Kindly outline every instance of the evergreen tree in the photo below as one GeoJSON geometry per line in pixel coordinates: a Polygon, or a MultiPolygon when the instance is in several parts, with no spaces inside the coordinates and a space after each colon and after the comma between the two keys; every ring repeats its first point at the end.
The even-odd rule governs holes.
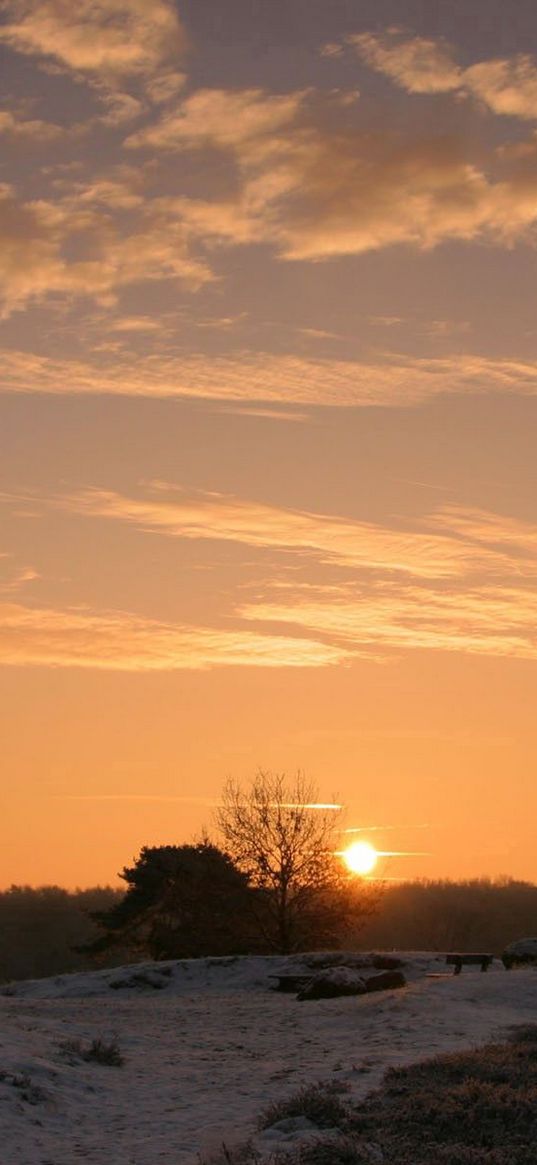
{"type": "Polygon", "coordinates": [[[133,866],[124,868],[120,876],[127,883],[127,892],[121,901],[110,910],[93,915],[105,933],[90,947],[95,954],[116,944],[155,959],[182,958],[247,952],[252,946],[248,927],[250,888],[247,876],[239,870],[229,856],[207,840],[195,844],[176,846],[143,847],[133,866]]]}

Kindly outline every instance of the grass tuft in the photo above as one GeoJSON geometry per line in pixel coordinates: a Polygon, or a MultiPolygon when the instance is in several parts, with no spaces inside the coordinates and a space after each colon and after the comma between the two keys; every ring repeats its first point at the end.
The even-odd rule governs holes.
{"type": "Polygon", "coordinates": [[[334,1082],[321,1083],[305,1086],[289,1097],[275,1102],[267,1107],[260,1115],[258,1126],[261,1130],[266,1129],[278,1122],[290,1118],[305,1117],[319,1128],[346,1128],[349,1109],[340,1097],[345,1088],[342,1084],[334,1082]]]}
{"type": "Polygon", "coordinates": [[[108,1066],[120,1067],[124,1064],[125,1060],[116,1040],[106,1041],[101,1038],[94,1038],[86,1047],[80,1039],[72,1039],[63,1041],[59,1046],[60,1054],[72,1062],[78,1060],[108,1066]]]}

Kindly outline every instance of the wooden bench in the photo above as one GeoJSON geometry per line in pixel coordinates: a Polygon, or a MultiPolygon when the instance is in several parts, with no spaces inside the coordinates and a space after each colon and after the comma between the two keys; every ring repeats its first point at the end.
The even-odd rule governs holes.
{"type": "Polygon", "coordinates": [[[446,956],[446,964],[454,964],[454,975],[460,974],[463,965],[479,965],[482,972],[486,972],[493,960],[493,955],[484,953],[448,953],[446,956]]]}

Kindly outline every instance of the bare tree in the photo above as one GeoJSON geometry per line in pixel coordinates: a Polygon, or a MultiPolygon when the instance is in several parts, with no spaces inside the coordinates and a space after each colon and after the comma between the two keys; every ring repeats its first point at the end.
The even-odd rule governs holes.
{"type": "Polygon", "coordinates": [[[317,790],[300,772],[292,779],[283,774],[260,770],[246,789],[230,779],[224,787],[221,806],[216,815],[217,824],[228,852],[258,892],[255,900],[258,925],[268,946],[284,954],[297,949],[338,945],[345,928],[370,914],[373,907],[373,896],[355,879],[351,880],[335,855],[337,828],[340,822],[340,809],[319,804],[317,790]]]}

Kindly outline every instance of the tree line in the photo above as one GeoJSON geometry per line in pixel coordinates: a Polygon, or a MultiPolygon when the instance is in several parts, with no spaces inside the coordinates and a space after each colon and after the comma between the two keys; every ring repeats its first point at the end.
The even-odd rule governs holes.
{"type": "MultiPolygon", "coordinates": [[[[386,885],[382,891],[375,913],[364,919],[364,926],[353,935],[346,931],[329,944],[355,950],[463,950],[481,949],[497,954],[513,939],[537,934],[537,885],[522,881],[477,879],[459,882],[443,880],[386,885]]],[[[151,949],[139,935],[134,943],[123,939],[111,944],[102,944],[98,954],[92,952],[96,942],[101,943],[105,932],[94,918],[126,903],[128,891],[106,887],[69,891],[57,886],[13,886],[0,893],[0,981],[47,976],[114,965],[153,956],[159,945],[151,949]]],[[[221,930],[198,944],[191,954],[217,954],[228,948],[221,930]]],[[[234,941],[235,953],[251,953],[262,949],[264,945],[244,928],[242,943],[234,941]]],[[[154,937],[159,942],[158,928],[154,937]]]]}
{"type": "Polygon", "coordinates": [[[385,887],[377,914],[366,922],[360,937],[360,947],[388,949],[448,951],[485,951],[499,955],[507,944],[519,938],[537,935],[537,885],[528,882],[505,877],[497,879],[483,878],[459,881],[441,880],[423,880],[389,885],[385,887]]]}
{"type": "Polygon", "coordinates": [[[106,888],[69,892],[55,885],[36,889],[14,886],[0,894],[0,979],[38,977],[149,958],[158,960],[257,953],[282,953],[343,947],[353,950],[367,949],[488,950],[497,954],[511,940],[533,934],[537,929],[537,886],[511,880],[435,881],[392,884],[354,877],[344,868],[337,845],[341,824],[333,807],[319,804],[317,791],[300,773],[290,780],[283,774],[259,771],[247,787],[228,781],[216,815],[217,841],[205,836],[191,844],[148,846],[120,874],[125,891],[106,888]]]}
{"type": "MultiPolygon", "coordinates": [[[[88,969],[94,966],[93,959],[79,948],[89,945],[98,937],[100,930],[92,915],[95,911],[106,911],[123,898],[123,891],[109,887],[94,887],[89,889],[69,891],[56,885],[47,885],[36,888],[22,885],[14,885],[0,893],[0,981],[51,976],[62,973],[88,969]]],[[[117,961],[117,955],[110,954],[107,960],[111,965],[117,961]]]]}

